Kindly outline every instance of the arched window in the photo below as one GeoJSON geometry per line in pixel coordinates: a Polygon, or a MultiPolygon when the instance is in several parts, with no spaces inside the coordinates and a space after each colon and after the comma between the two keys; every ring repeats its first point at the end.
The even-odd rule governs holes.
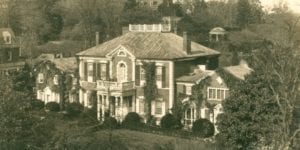
{"type": "Polygon", "coordinates": [[[127,80],[127,68],[125,64],[125,63],[122,62],[118,64],[117,72],[118,82],[126,82],[127,80]]]}

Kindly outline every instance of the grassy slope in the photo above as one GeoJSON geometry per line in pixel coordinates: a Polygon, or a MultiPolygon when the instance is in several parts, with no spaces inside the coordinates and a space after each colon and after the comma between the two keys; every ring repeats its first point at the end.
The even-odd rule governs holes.
{"type": "MultiPolygon", "coordinates": [[[[114,130],[112,133],[112,138],[116,137],[120,139],[130,150],[148,150],[165,149],[186,150],[208,150],[213,149],[213,147],[211,143],[205,142],[202,140],[191,140],[174,137],[159,135],[149,133],[145,133],[136,131],[125,130],[123,129],[121,130],[114,130]]],[[[98,137],[104,138],[108,138],[108,131],[98,131],[97,133],[98,137]]]]}

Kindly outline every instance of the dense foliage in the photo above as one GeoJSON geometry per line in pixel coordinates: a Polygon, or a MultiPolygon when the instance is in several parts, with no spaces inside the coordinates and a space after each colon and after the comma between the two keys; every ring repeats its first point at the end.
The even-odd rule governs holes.
{"type": "Polygon", "coordinates": [[[126,128],[131,129],[141,128],[143,126],[142,119],[136,112],[129,112],[125,117],[123,121],[122,122],[122,127],[126,128]]]}
{"type": "Polygon", "coordinates": [[[166,130],[173,129],[181,129],[182,127],[182,125],[179,119],[177,119],[174,115],[170,114],[167,114],[161,118],[160,124],[163,129],[168,129],[166,130]]]}
{"type": "Polygon", "coordinates": [[[79,116],[82,112],[84,108],[83,105],[82,105],[79,103],[68,103],[66,106],[65,110],[67,111],[69,117],[75,117],[79,116]]]}
{"type": "Polygon", "coordinates": [[[102,128],[109,129],[116,129],[120,126],[119,125],[116,119],[112,117],[107,117],[109,118],[105,118],[105,119],[102,126],[104,127],[102,128]]]}
{"type": "Polygon", "coordinates": [[[42,110],[44,108],[45,104],[43,101],[34,99],[35,100],[31,100],[30,105],[31,105],[31,109],[36,110],[42,110]]]}
{"type": "Polygon", "coordinates": [[[193,134],[195,134],[200,137],[203,138],[207,138],[213,136],[214,134],[215,129],[213,123],[212,124],[209,120],[205,119],[200,119],[196,120],[193,124],[192,128],[193,134]]]}
{"type": "Polygon", "coordinates": [[[216,136],[219,143],[224,147],[232,149],[252,149],[261,145],[268,145],[272,142],[272,138],[276,132],[276,128],[278,128],[278,123],[282,121],[279,117],[280,113],[279,108],[273,98],[271,91],[261,73],[257,72],[253,72],[250,76],[246,78],[245,82],[240,82],[236,83],[236,86],[231,86],[231,92],[230,97],[226,99],[223,104],[224,109],[224,113],[218,116],[217,123],[218,129],[220,133],[216,136]]]}
{"type": "Polygon", "coordinates": [[[152,113],[151,106],[151,102],[155,100],[156,99],[158,95],[158,91],[156,83],[156,67],[155,62],[142,62],[143,64],[143,68],[145,71],[145,80],[146,82],[144,88],[143,86],[144,91],[144,95],[146,102],[146,116],[147,122],[148,124],[151,118],[151,111],[152,113]]]}
{"type": "Polygon", "coordinates": [[[46,110],[47,110],[55,112],[58,112],[60,109],[60,105],[58,103],[54,102],[48,102],[48,104],[47,102],[45,106],[46,110]]]}

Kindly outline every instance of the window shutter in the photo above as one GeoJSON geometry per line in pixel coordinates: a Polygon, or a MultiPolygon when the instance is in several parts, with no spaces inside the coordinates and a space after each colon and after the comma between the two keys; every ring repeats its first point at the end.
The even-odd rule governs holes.
{"type": "Polygon", "coordinates": [[[186,86],[184,85],[182,85],[183,89],[183,94],[186,94],[186,86]]]}
{"type": "Polygon", "coordinates": [[[109,74],[109,63],[107,63],[106,66],[106,80],[109,80],[110,79],[109,74]]]}
{"type": "Polygon", "coordinates": [[[162,68],[162,88],[165,88],[166,86],[166,79],[167,81],[166,76],[166,68],[164,65],[162,68]]]}
{"type": "Polygon", "coordinates": [[[87,69],[88,65],[87,67],[87,62],[84,62],[84,68],[83,66],[84,72],[84,80],[87,81],[87,69]]]}
{"type": "Polygon", "coordinates": [[[136,65],[135,68],[135,80],[136,86],[140,86],[140,68],[141,66],[140,65],[136,65]]]}
{"type": "Polygon", "coordinates": [[[101,64],[99,63],[97,63],[97,70],[96,77],[97,75],[97,80],[100,80],[101,78],[101,64]]]}
{"type": "Polygon", "coordinates": [[[96,78],[97,74],[96,76],[97,70],[97,68],[96,63],[93,63],[93,82],[97,81],[96,80],[96,78]]]}

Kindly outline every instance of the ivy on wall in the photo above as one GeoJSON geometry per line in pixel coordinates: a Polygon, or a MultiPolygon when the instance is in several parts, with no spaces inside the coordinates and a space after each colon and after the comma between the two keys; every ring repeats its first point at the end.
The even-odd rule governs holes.
{"type": "Polygon", "coordinates": [[[39,83],[37,79],[37,81],[36,88],[39,90],[43,90],[48,86],[52,91],[60,94],[61,103],[61,107],[63,108],[65,100],[68,100],[69,98],[69,94],[75,95],[78,94],[79,86],[78,82],[74,87],[73,82],[73,78],[77,78],[78,76],[78,74],[76,70],[74,76],[74,77],[71,75],[58,69],[54,64],[48,61],[48,62],[41,63],[34,67],[38,70],[35,71],[35,76],[38,76],[39,73],[42,73],[44,76],[44,81],[43,83],[39,83]],[[54,79],[55,75],[58,75],[58,85],[54,84],[54,79]]]}
{"type": "Polygon", "coordinates": [[[150,123],[151,117],[151,102],[155,100],[157,98],[158,92],[157,86],[156,83],[156,69],[155,62],[144,62],[144,61],[142,62],[143,66],[142,66],[145,71],[145,80],[146,82],[144,88],[143,86],[144,91],[144,95],[146,102],[146,114],[147,122],[150,123]]]}

